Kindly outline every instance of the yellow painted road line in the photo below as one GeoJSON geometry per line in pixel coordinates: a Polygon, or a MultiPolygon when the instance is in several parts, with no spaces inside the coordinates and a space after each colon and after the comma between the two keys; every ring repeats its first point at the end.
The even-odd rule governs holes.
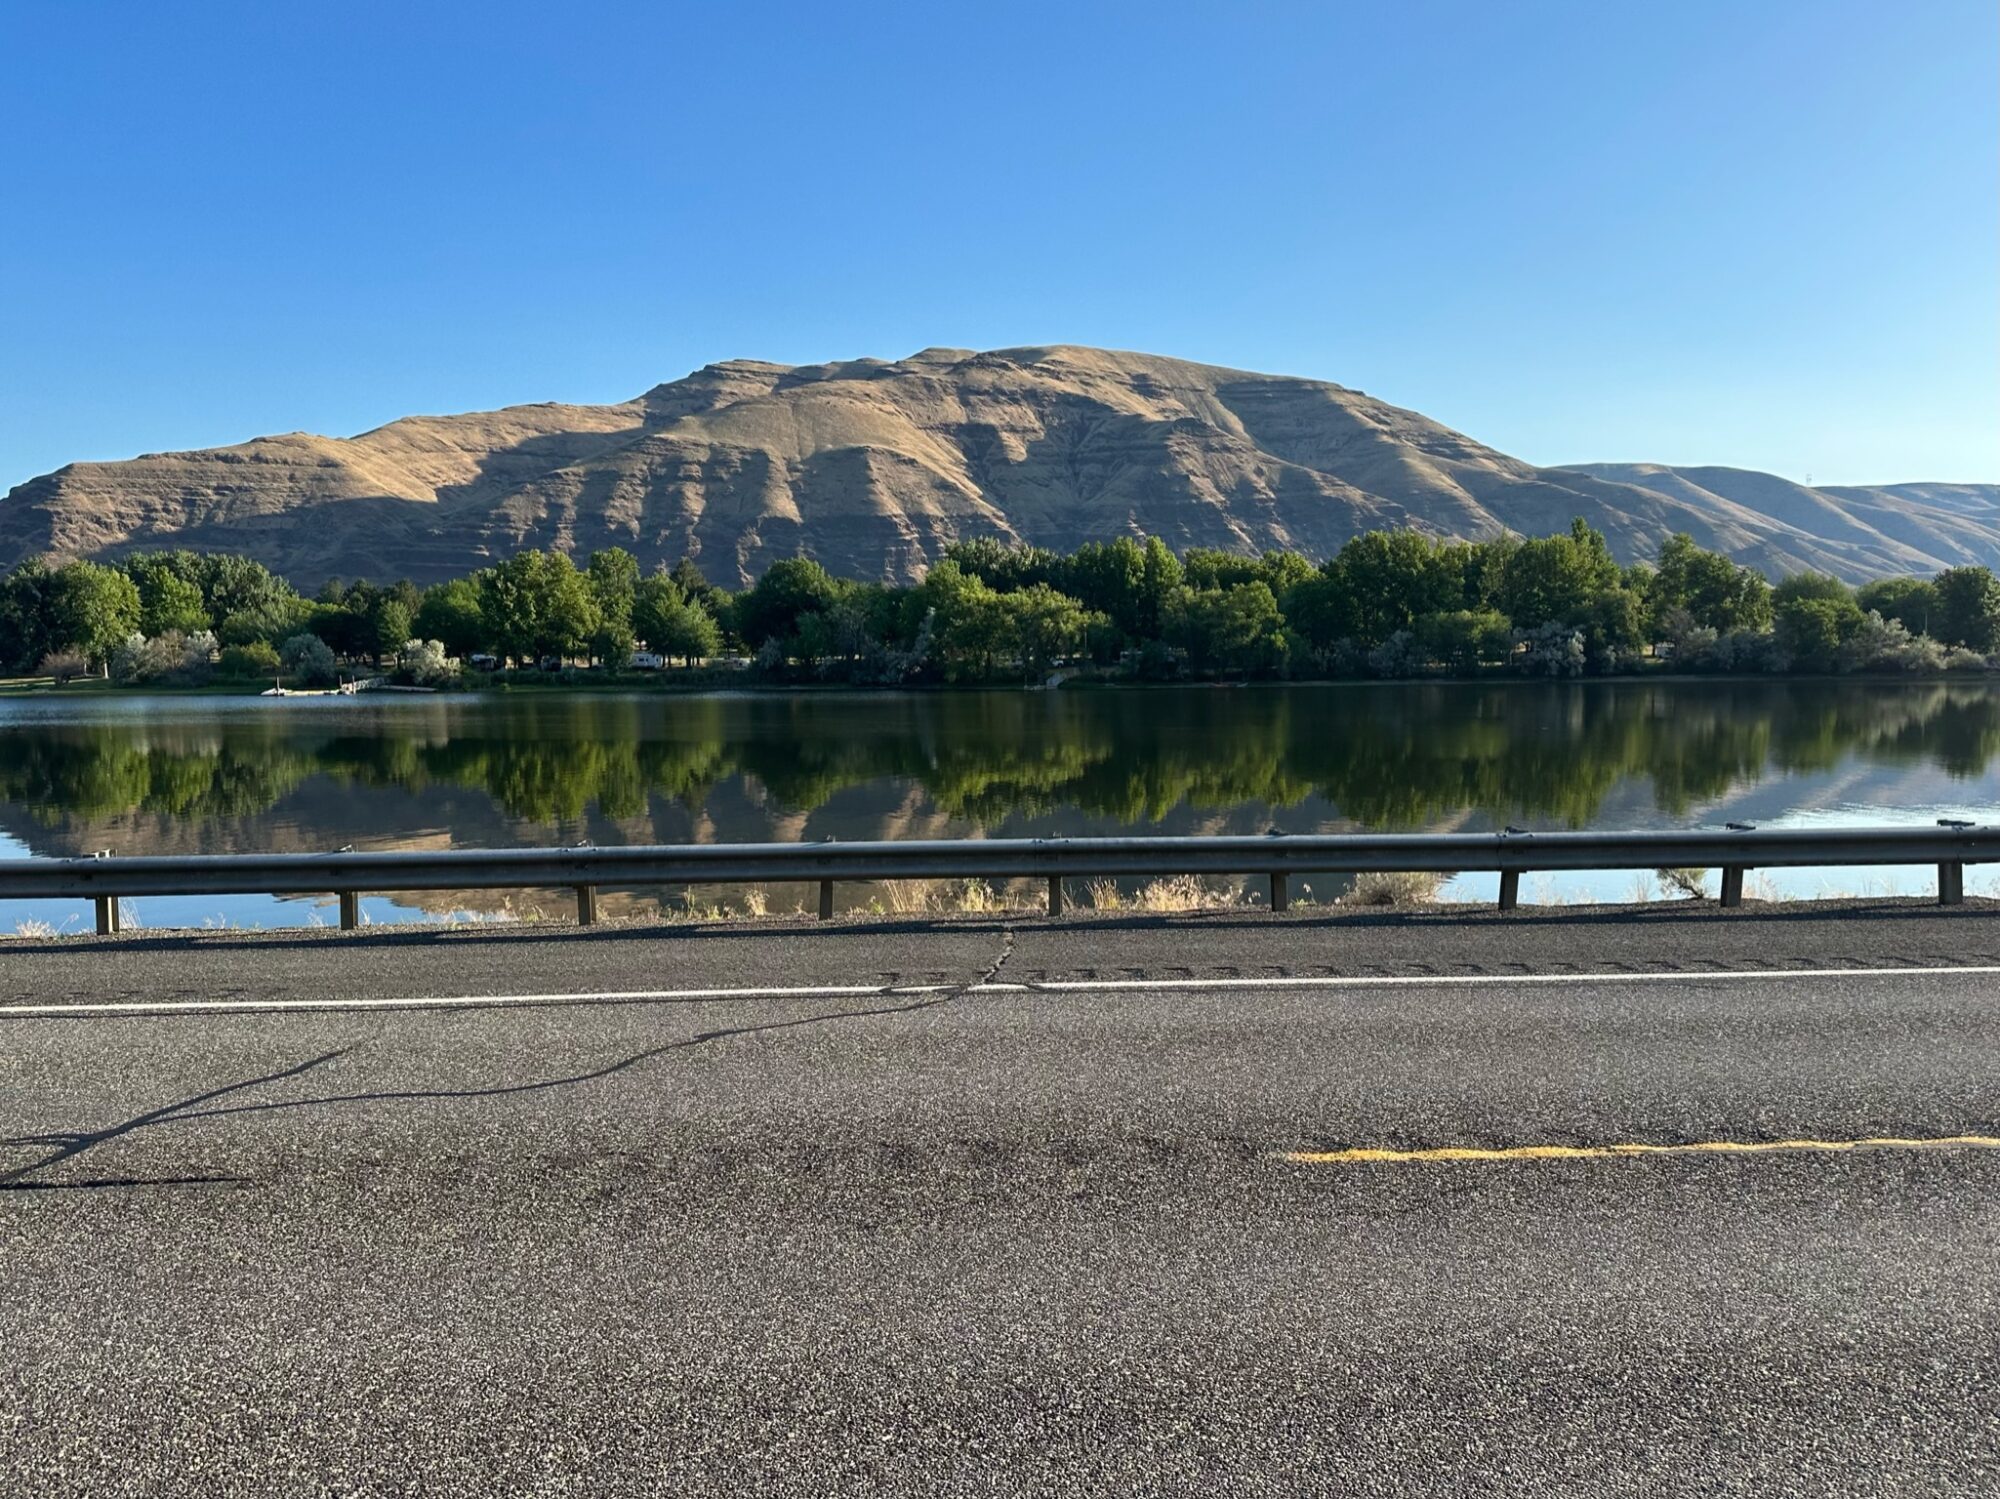
{"type": "Polygon", "coordinates": [[[1283,1153],[1283,1160],[1299,1164],[1354,1164],[1450,1162],[1489,1162],[1617,1158],[1703,1154],[1759,1154],[1793,1152],[1844,1152],[1881,1149],[1918,1150],[1946,1148],[2000,1149],[2000,1137],[1966,1135],[1931,1138],[1876,1137],[1847,1140],[1713,1141],[1676,1144],[1618,1143],[1595,1146],[1534,1145],[1497,1148],[1450,1147],[1416,1150],[1361,1148],[1333,1151],[1296,1151],[1283,1153]]]}

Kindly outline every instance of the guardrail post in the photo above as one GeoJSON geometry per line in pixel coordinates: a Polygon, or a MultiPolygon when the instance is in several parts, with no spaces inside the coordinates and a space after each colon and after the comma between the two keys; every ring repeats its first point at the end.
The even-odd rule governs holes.
{"type": "Polygon", "coordinates": [[[834,913],[834,883],[830,880],[822,880],[819,884],[818,917],[822,920],[831,920],[834,913]]]}
{"type": "Polygon", "coordinates": [[[342,891],[338,893],[339,913],[339,925],[341,930],[356,930],[359,925],[359,893],[352,891],[342,891]]]}
{"type": "Polygon", "coordinates": [[[580,885],[575,888],[577,911],[577,921],[580,926],[591,926],[597,923],[597,910],[596,887],[588,885],[580,885]]]}
{"type": "Polygon", "coordinates": [[[1062,915],[1064,906],[1063,883],[1061,876],[1051,875],[1048,880],[1048,913],[1052,918],[1062,915]]]}
{"type": "Polygon", "coordinates": [[[1271,910],[1275,913],[1284,913],[1288,908],[1288,881],[1286,873],[1274,872],[1269,877],[1270,901],[1271,910]]]}
{"type": "Polygon", "coordinates": [[[1520,870],[1502,870],[1500,874],[1498,909],[1504,912],[1517,909],[1519,902],[1520,870]]]}
{"type": "Polygon", "coordinates": [[[1741,905],[1745,871],[1745,867],[1733,866],[1723,868],[1721,883],[1720,905],[1724,907],[1737,907],[1741,905]]]}
{"type": "Polygon", "coordinates": [[[1958,862],[1945,862],[1938,865],[1938,904],[1943,905],[1958,905],[1963,903],[1963,864],[1958,862]]]}
{"type": "Polygon", "coordinates": [[[118,934],[122,927],[120,898],[114,896],[100,896],[95,898],[95,917],[96,933],[101,936],[118,934]]]}

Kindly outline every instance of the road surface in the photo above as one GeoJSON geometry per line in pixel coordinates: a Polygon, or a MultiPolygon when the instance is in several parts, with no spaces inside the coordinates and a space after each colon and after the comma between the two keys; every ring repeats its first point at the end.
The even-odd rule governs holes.
{"type": "Polygon", "coordinates": [[[958,923],[652,932],[149,937],[6,946],[0,960],[0,1494],[1990,1494],[2000,1487],[2000,932],[1991,909],[1715,913],[958,923]],[[1777,1147],[1635,1154],[1635,1145],[1777,1147]]]}

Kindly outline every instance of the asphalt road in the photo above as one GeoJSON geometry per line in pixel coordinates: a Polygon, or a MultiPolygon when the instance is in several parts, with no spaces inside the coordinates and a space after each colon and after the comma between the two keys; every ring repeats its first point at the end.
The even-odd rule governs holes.
{"type": "Polygon", "coordinates": [[[0,1494],[1990,1494],[2000,1487],[2000,1148],[1964,1146],[1382,1162],[1291,1158],[1349,1150],[2000,1136],[2000,971],[1994,911],[1848,910],[1028,923],[431,935],[140,938],[0,948],[0,1494]]]}

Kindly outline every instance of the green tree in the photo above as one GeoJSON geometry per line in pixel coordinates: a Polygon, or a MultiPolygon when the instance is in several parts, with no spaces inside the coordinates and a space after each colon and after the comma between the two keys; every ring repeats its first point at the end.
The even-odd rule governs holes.
{"type": "Polygon", "coordinates": [[[303,633],[285,641],[279,652],[282,672],[297,685],[308,687],[329,686],[337,680],[337,666],[332,649],[317,634],[303,633]]]}
{"type": "Polygon", "coordinates": [[[373,656],[378,660],[397,657],[413,637],[413,612],[403,598],[393,593],[383,595],[375,601],[369,617],[369,640],[373,656]]]}
{"type": "Polygon", "coordinates": [[[841,588],[820,563],[806,558],[788,558],[773,563],[752,587],[735,600],[734,627],[746,644],[755,650],[770,640],[786,640],[795,635],[803,615],[828,612],[841,595],[841,588]]]}
{"type": "Polygon", "coordinates": [[[688,595],[668,576],[657,575],[643,579],[635,590],[632,627],[636,635],[652,651],[670,659],[693,660],[716,655],[721,649],[721,632],[703,605],[688,595]]]}
{"type": "Polygon", "coordinates": [[[1779,601],[1776,607],[1775,632],[1779,643],[1797,668],[1812,671],[1834,670],[1840,646],[1862,626],[1865,618],[1857,604],[1844,590],[1841,596],[1832,597],[1807,591],[1779,601]]]}
{"type": "Polygon", "coordinates": [[[1324,650],[1352,636],[1353,615],[1344,585],[1332,572],[1329,565],[1290,587],[1280,598],[1281,609],[1290,628],[1306,645],[1324,650]]]}
{"type": "Polygon", "coordinates": [[[297,596],[286,582],[252,559],[228,554],[201,555],[195,568],[210,618],[221,623],[236,614],[273,620],[298,617],[297,596]]]}
{"type": "Polygon", "coordinates": [[[1812,571],[1789,574],[1772,589],[1773,609],[1810,600],[1826,601],[1835,605],[1853,602],[1855,592],[1845,582],[1828,574],[1812,571]]]}
{"type": "Polygon", "coordinates": [[[1978,565],[1941,570],[1935,580],[1936,603],[1931,635],[1946,645],[1959,646],[1982,653],[1992,653],[2000,643],[2000,584],[1989,569],[1978,565]]]}
{"type": "Polygon", "coordinates": [[[546,657],[567,658],[581,653],[599,624],[596,608],[584,579],[566,553],[529,550],[478,575],[482,615],[487,633],[511,659],[537,662],[546,657]]]}
{"type": "Polygon", "coordinates": [[[640,577],[639,563],[629,552],[616,547],[592,552],[585,572],[591,595],[600,620],[590,642],[591,654],[608,665],[621,666],[629,659],[634,643],[634,604],[640,577]]]}
{"type": "Polygon", "coordinates": [[[999,606],[1004,633],[1027,678],[1041,677],[1055,661],[1080,649],[1092,619],[1089,612],[1075,599],[1040,582],[999,596],[999,606]]]}
{"type": "Polygon", "coordinates": [[[426,589],[412,620],[412,632],[414,637],[439,640],[450,655],[462,659],[482,649],[488,642],[478,586],[470,578],[452,580],[426,589]]]}
{"type": "Polygon", "coordinates": [[[1260,559],[1260,576],[1276,599],[1282,599],[1288,590],[1314,575],[1317,570],[1307,558],[1296,552],[1285,550],[1265,552],[1260,559]]]}
{"type": "Polygon", "coordinates": [[[1056,578],[1059,561],[1055,554],[1043,548],[1011,545],[993,537],[977,537],[956,542],[946,549],[942,559],[954,562],[968,575],[979,579],[998,592],[1009,592],[1039,584],[1049,584],[1056,578]]]}
{"type": "Polygon", "coordinates": [[[55,642],[82,650],[94,664],[102,664],[123,641],[138,629],[141,609],[137,586],[120,570],[88,562],[73,562],[55,572],[51,632],[55,642]]]}
{"type": "Polygon", "coordinates": [[[1220,670],[1257,675],[1275,675],[1283,669],[1288,655],[1284,618],[1268,584],[1260,578],[1223,587],[1177,590],[1168,602],[1162,638],[1185,653],[1190,667],[1199,673],[1220,670]]]}
{"type": "Polygon", "coordinates": [[[1505,662],[1511,650],[1511,628],[1507,619],[1494,609],[1460,610],[1427,615],[1416,622],[1415,635],[1421,647],[1431,659],[1457,671],[1470,671],[1482,664],[1505,662]]]}
{"type": "Polygon", "coordinates": [[[1467,546],[1461,565],[1463,606],[1468,610],[1479,611],[1498,609],[1501,588],[1507,565],[1520,544],[1518,538],[1508,534],[1467,546]]]}
{"type": "Polygon", "coordinates": [[[54,572],[40,559],[28,559],[15,568],[0,585],[0,666],[19,672],[31,671],[62,643],[55,638],[55,601],[57,590],[54,572]]]}
{"type": "Polygon", "coordinates": [[[1157,638],[1167,597],[1183,582],[1181,564],[1158,538],[1148,538],[1143,544],[1130,536],[1111,541],[1086,543],[1056,568],[1055,586],[1081,603],[1087,611],[1104,614],[1130,642],[1157,638]]]}
{"type": "Polygon", "coordinates": [[[1933,617],[1938,607],[1937,588],[1929,581],[1912,577],[1879,579],[1862,586],[1857,593],[1857,603],[1866,612],[1873,612],[1918,634],[1929,634],[1933,617]]]}
{"type": "Polygon", "coordinates": [[[723,647],[723,633],[717,623],[699,601],[688,597],[682,607],[668,623],[655,648],[663,656],[680,659],[689,664],[718,655],[723,647]]]}
{"type": "Polygon", "coordinates": [[[1186,588],[1195,592],[1211,591],[1254,581],[1264,581],[1264,575],[1260,559],[1235,552],[1204,548],[1191,548],[1181,556],[1186,588]]]}
{"type": "Polygon", "coordinates": [[[1533,630],[1546,623],[1580,624],[1598,594],[1620,586],[1623,579],[1602,535],[1578,518],[1569,533],[1523,541],[1508,558],[1499,591],[1500,606],[1519,630],[1533,630]]]}
{"type": "Polygon", "coordinates": [[[1399,631],[1410,631],[1420,616],[1457,609],[1464,599],[1464,550],[1447,547],[1416,531],[1370,531],[1351,538],[1323,570],[1331,589],[1329,598],[1313,601],[1331,617],[1314,623],[1317,630],[1334,629],[1331,638],[1349,638],[1364,647],[1374,647],[1399,631]]]}
{"type": "Polygon", "coordinates": [[[1686,533],[1677,533],[1662,544],[1655,575],[1648,591],[1649,628],[1656,638],[1666,638],[1665,623],[1672,611],[1683,611],[1695,626],[1723,632],[1740,629],[1763,629],[1772,621],[1771,587],[1761,574],[1738,565],[1721,554],[1701,548],[1686,533]]]}
{"type": "Polygon", "coordinates": [[[707,580],[698,565],[691,558],[683,556],[676,564],[669,575],[686,599],[702,607],[717,625],[726,629],[733,601],[729,592],[707,580]]]}
{"type": "Polygon", "coordinates": [[[377,637],[368,607],[369,599],[366,591],[358,589],[341,591],[340,602],[315,601],[307,606],[305,629],[322,641],[337,658],[356,659],[368,657],[376,651],[377,637]],[[352,606],[357,600],[361,605],[360,610],[352,606]]]}
{"type": "Polygon", "coordinates": [[[981,580],[963,572],[955,563],[946,561],[933,566],[912,599],[911,609],[930,619],[935,647],[951,677],[991,677],[1012,645],[1010,625],[999,595],[981,580]]]}
{"type": "Polygon", "coordinates": [[[1626,655],[1639,651],[1646,643],[1646,605],[1641,595],[1621,583],[1595,593],[1574,622],[1584,634],[1587,659],[1593,670],[1614,670],[1626,655]]]}
{"type": "Polygon", "coordinates": [[[139,629],[149,637],[172,632],[191,634],[213,628],[196,571],[182,566],[179,558],[193,554],[156,553],[135,555],[124,562],[123,568],[138,590],[141,608],[139,629]]]}

